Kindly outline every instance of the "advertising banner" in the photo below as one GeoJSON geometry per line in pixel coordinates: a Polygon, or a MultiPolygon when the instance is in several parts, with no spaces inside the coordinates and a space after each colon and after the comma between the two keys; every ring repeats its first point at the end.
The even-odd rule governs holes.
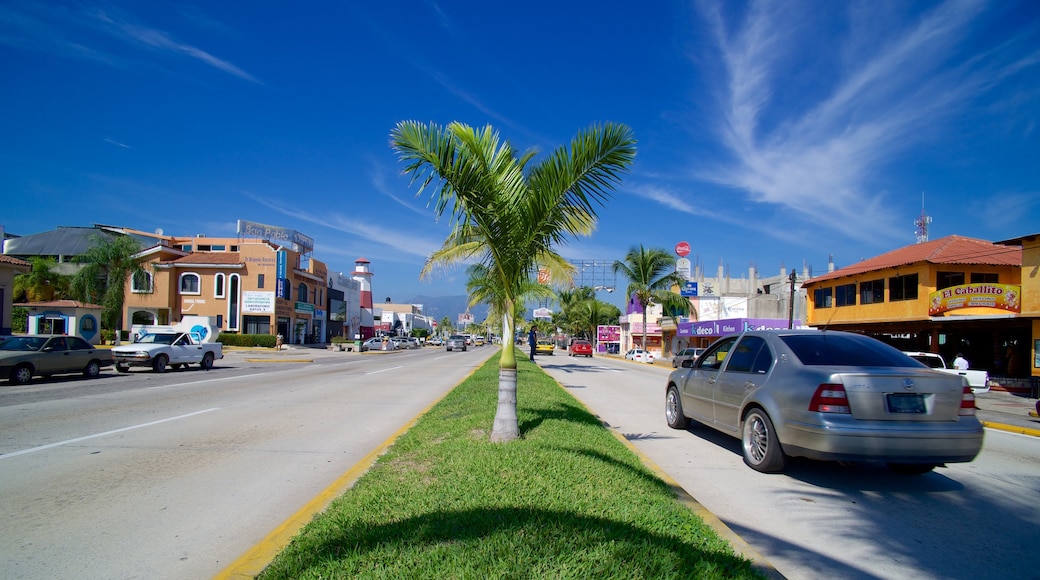
{"type": "Polygon", "coordinates": [[[620,340],[621,326],[603,325],[599,325],[597,328],[597,338],[598,342],[617,342],[620,340]]]}
{"type": "Polygon", "coordinates": [[[275,292],[249,291],[244,291],[242,294],[243,298],[242,313],[275,313],[275,292]]]}
{"type": "Polygon", "coordinates": [[[956,309],[977,307],[994,308],[1017,313],[1021,313],[1021,285],[1009,285],[982,283],[953,286],[929,293],[929,315],[933,316],[956,309]]]}
{"type": "MultiPolygon", "coordinates": [[[[736,318],[732,319],[692,322],[682,322],[677,325],[676,336],[720,336],[752,330],[788,329],[788,319],[766,319],[736,318]]],[[[792,325],[798,329],[801,325],[801,320],[795,320],[792,325]]]]}

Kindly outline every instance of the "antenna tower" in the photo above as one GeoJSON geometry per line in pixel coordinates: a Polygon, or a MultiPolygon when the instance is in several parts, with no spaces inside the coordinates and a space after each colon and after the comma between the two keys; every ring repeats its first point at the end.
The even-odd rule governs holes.
{"type": "Polygon", "coordinates": [[[922,204],[921,213],[919,217],[915,219],[914,223],[916,227],[915,231],[916,241],[918,243],[928,242],[928,226],[932,221],[932,217],[925,214],[924,199],[924,192],[922,192],[922,204]]]}

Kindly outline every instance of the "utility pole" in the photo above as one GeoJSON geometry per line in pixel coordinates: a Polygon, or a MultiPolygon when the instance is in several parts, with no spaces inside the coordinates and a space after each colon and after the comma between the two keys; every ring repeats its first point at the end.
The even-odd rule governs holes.
{"type": "Polygon", "coordinates": [[[795,285],[797,277],[796,272],[793,268],[789,276],[790,288],[789,311],[789,323],[788,328],[793,329],[794,304],[795,290],[795,285]]]}

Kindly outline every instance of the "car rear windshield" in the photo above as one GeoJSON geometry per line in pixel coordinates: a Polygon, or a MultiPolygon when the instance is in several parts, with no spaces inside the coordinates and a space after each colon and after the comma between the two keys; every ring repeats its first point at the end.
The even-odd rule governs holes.
{"type": "Polygon", "coordinates": [[[838,334],[822,332],[817,334],[781,335],[781,339],[795,354],[804,365],[812,365],[880,367],[920,367],[918,363],[895,348],[870,337],[852,334],[838,334]]]}

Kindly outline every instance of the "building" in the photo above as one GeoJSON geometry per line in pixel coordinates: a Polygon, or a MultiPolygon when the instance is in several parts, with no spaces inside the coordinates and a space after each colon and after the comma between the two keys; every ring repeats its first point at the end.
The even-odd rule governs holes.
{"type": "Polygon", "coordinates": [[[433,334],[435,320],[422,314],[422,306],[413,304],[397,304],[390,302],[385,302],[374,309],[378,314],[379,323],[377,327],[380,333],[392,336],[411,336],[414,330],[425,330],[429,336],[433,334]]]}
{"type": "Polygon", "coordinates": [[[28,309],[27,334],[68,334],[77,335],[94,345],[101,344],[101,321],[102,306],[71,300],[52,300],[54,301],[21,303],[17,305],[28,309]]]}
{"type": "Polygon", "coordinates": [[[1040,396],[1040,233],[1028,235],[997,242],[1002,245],[1020,248],[1022,253],[1021,276],[1021,306],[1020,317],[1028,322],[1030,330],[1028,345],[1020,350],[1022,354],[1028,353],[1026,360],[1031,380],[1031,393],[1033,397],[1040,396]]]}
{"type": "MultiPolygon", "coordinates": [[[[815,328],[856,331],[872,335],[901,349],[939,353],[949,361],[962,352],[974,368],[987,369],[992,377],[1020,377],[1029,375],[1030,337],[1036,334],[1036,323],[1022,315],[1023,245],[1030,245],[1030,252],[1037,253],[1036,243],[1022,237],[1002,244],[953,235],[904,247],[807,280],[803,285],[808,297],[807,324],[815,328]]],[[[1037,307],[1035,294],[1030,307],[1037,307]]]]}
{"type": "Polygon", "coordinates": [[[11,256],[0,255],[0,336],[10,335],[12,331],[12,320],[14,276],[31,271],[31,263],[11,256]]]}

